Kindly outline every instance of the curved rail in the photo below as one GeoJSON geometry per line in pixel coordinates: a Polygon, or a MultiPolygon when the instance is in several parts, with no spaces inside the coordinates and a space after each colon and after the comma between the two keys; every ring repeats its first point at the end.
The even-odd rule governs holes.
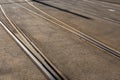
{"type": "Polygon", "coordinates": [[[6,14],[2,6],[0,4],[0,8],[3,14],[8,21],[11,25],[14,30],[14,32],[13,32],[8,28],[10,27],[7,27],[1,20],[0,23],[4,28],[12,37],[19,45],[26,53],[35,63],[46,75],[51,80],[67,80],[67,78],[63,75],[62,74],[59,70],[56,69],[50,61],[46,58],[42,52],[43,51],[41,51],[36,47],[32,41],[30,41],[30,39],[18,28],[12,20],[10,20],[10,19],[6,14]]]}
{"type": "Polygon", "coordinates": [[[114,48],[110,47],[104,43],[100,41],[95,39],[92,37],[88,35],[83,33],[83,32],[80,31],[65,23],[50,15],[38,8],[32,4],[27,0],[25,0],[27,3],[35,9],[41,12],[43,15],[37,13],[19,4],[16,4],[22,7],[32,13],[43,18],[44,19],[48,20],[50,22],[63,28],[78,36],[81,37],[89,42],[99,48],[104,50],[113,55],[116,57],[120,58],[120,51],[115,50],[114,48]]]}
{"type": "MultiPolygon", "coordinates": [[[[81,14],[77,13],[76,13],[73,11],[66,9],[55,6],[50,4],[43,1],[37,0],[31,0],[37,2],[43,5],[57,9],[61,11],[65,12],[76,15],[77,16],[90,20],[94,20],[94,18],[99,19],[105,20],[110,22],[120,24],[120,21],[116,19],[112,18],[110,18],[103,16],[105,17],[100,17],[100,16],[95,14],[95,13],[86,12],[82,11],[84,12],[81,11],[81,14]],[[86,15],[85,16],[85,14],[86,14],[86,15]],[[89,16],[88,17],[88,15],[89,15],[89,16]]],[[[92,2],[93,1],[87,0],[85,1],[88,2],[92,4],[96,4],[92,2]]],[[[27,1],[28,3],[28,0],[24,0],[27,1]]],[[[87,9],[86,9],[87,11],[89,10],[87,9]]],[[[97,5],[99,5],[98,3],[97,5]]],[[[101,6],[101,5],[100,4],[100,6],[101,6]]],[[[104,4],[104,6],[105,6],[105,5],[104,4]]]]}

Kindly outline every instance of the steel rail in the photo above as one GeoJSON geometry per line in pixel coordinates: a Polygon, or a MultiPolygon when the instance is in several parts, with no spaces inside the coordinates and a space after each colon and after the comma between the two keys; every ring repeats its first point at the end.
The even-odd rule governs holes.
{"type": "MultiPolygon", "coordinates": [[[[95,14],[95,13],[89,13],[89,12],[85,12],[81,10],[81,15],[82,15],[81,17],[86,19],[93,19],[93,18],[104,20],[111,22],[111,23],[117,23],[117,24],[120,24],[119,20],[116,20],[111,18],[108,18],[108,17],[101,17],[95,14]],[[88,17],[89,14],[89,17],[88,17]],[[86,14],[84,15],[84,14],[86,14]],[[85,16],[85,15],[87,15],[85,16]],[[94,17],[92,18],[92,17],[94,17]]],[[[71,13],[71,11],[68,10],[63,8],[58,8],[58,7],[52,5],[44,2],[44,1],[39,1],[39,0],[32,0],[40,3],[40,4],[46,5],[58,9],[58,10],[62,10],[63,12],[64,10],[67,11],[68,13],[71,13]]],[[[89,2],[93,4],[93,2],[90,1],[86,1],[89,2]]],[[[80,14],[77,13],[75,13],[76,14],[80,15],[80,14]]],[[[25,0],[25,1],[28,1],[28,0],[25,0]]],[[[88,11],[89,9],[86,9],[88,11]]],[[[74,13],[73,11],[72,13],[74,13]]],[[[99,4],[98,4],[99,5],[99,4]]]]}
{"type": "Polygon", "coordinates": [[[58,69],[57,71],[55,67],[53,67],[53,64],[49,61],[48,60],[43,54],[42,51],[39,50],[31,40],[30,42],[30,40],[17,26],[16,28],[15,22],[14,24],[12,20],[10,20],[10,19],[6,14],[4,10],[0,4],[0,8],[3,14],[8,21],[16,32],[15,33],[11,31],[10,30],[7,26],[5,26],[1,20],[0,23],[4,28],[13,38],[20,46],[27,54],[35,63],[46,75],[50,80],[67,80],[67,78],[65,76],[61,75],[62,73],[59,74],[60,71],[58,69]]]}
{"type": "Polygon", "coordinates": [[[36,64],[39,68],[43,70],[47,75],[47,77],[48,75],[51,80],[55,80],[54,77],[50,76],[52,75],[50,74],[49,73],[45,68],[38,60],[37,58],[36,60],[36,58],[26,46],[16,37],[14,33],[13,33],[7,28],[5,24],[4,25],[2,21],[0,21],[0,23],[3,27],[9,34],[11,37],[12,35],[12,37],[19,45],[27,54],[36,64]]]}
{"type": "Polygon", "coordinates": [[[35,9],[39,11],[44,14],[44,16],[39,14],[36,12],[34,12],[34,11],[27,8],[19,4],[16,5],[18,5],[32,13],[43,18],[44,19],[48,20],[50,22],[63,28],[67,30],[68,31],[69,31],[74,34],[86,40],[95,46],[103,50],[108,52],[110,54],[114,55],[116,57],[120,58],[120,51],[113,49],[115,48],[110,47],[104,43],[98,40],[97,40],[90,36],[80,31],[65,23],[52,16],[38,8],[32,4],[27,0],[25,0],[27,3],[35,9]]]}

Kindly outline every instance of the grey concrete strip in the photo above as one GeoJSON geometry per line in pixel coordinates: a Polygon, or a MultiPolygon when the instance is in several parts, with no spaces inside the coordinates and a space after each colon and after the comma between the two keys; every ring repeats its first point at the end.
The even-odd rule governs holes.
{"type": "Polygon", "coordinates": [[[73,34],[51,23],[31,13],[20,7],[13,4],[11,5],[5,5],[4,7],[6,12],[10,17],[17,25],[17,26],[21,28],[24,32],[38,47],[40,49],[44,52],[47,57],[48,58],[52,61],[55,66],[60,70],[71,80],[111,80],[118,79],[120,78],[119,74],[120,74],[120,60],[99,49],[91,45],[87,42],[85,40],[81,39],[73,34]]]}
{"type": "Polygon", "coordinates": [[[19,48],[17,44],[12,39],[4,29],[2,25],[0,25],[0,80],[47,80],[41,71],[37,68],[35,64],[33,64],[33,63],[22,50],[23,49],[19,48]]]}

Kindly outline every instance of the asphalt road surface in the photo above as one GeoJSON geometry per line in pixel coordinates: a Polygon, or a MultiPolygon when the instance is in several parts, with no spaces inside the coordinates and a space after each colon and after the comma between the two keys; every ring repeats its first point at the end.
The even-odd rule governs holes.
{"type": "MultiPolygon", "coordinates": [[[[28,36],[31,40],[45,55],[69,80],[119,80],[120,78],[120,59],[111,55],[106,51],[95,46],[87,41],[64,29],[59,26],[54,24],[47,20],[31,12],[30,10],[34,11],[36,13],[41,14],[41,12],[37,10],[36,10],[23,0],[0,0],[2,7],[9,18],[28,36]]],[[[120,51],[120,40],[119,33],[120,35],[119,16],[119,5],[108,3],[104,3],[96,1],[91,0],[68,0],[39,0],[47,4],[33,2],[29,1],[37,7],[42,10],[62,21],[68,24],[74,28],[100,41],[104,43],[118,51],[120,51]],[[65,10],[60,10],[60,9],[64,9],[65,10]],[[48,4],[50,5],[45,5],[48,4]]],[[[22,51],[4,30],[1,24],[0,28],[1,32],[0,33],[0,48],[8,48],[8,52],[6,52],[2,49],[3,53],[1,53],[2,60],[0,60],[0,65],[2,68],[0,67],[0,79],[4,80],[10,80],[9,78],[10,76],[11,80],[17,79],[28,80],[32,79],[33,80],[46,80],[46,79],[42,73],[37,68],[22,51]],[[11,65],[15,63],[13,67],[15,67],[13,71],[14,74],[11,73],[3,62],[4,60],[11,65]],[[22,63],[20,69],[16,66],[20,64],[18,63],[22,63]],[[8,59],[12,57],[13,61],[11,63],[8,59]],[[21,68],[24,69],[22,73],[24,74],[20,74],[21,68]],[[17,57],[21,56],[22,54],[22,60],[21,57],[16,59],[16,55],[17,57]],[[18,59],[24,63],[18,62],[20,61],[17,62],[18,59]],[[10,75],[5,75],[4,72],[5,72],[10,75]],[[1,70],[5,70],[4,69],[6,70],[2,72],[1,70]],[[10,45],[14,47],[12,47],[8,46],[10,45]],[[27,74],[24,72],[26,70],[27,74]],[[3,42],[6,41],[8,42],[3,42]],[[11,53],[12,55],[9,54],[11,53]],[[15,74],[17,73],[18,75],[15,74]]],[[[1,11],[0,13],[0,20],[9,27],[11,27],[8,23],[8,22],[3,15],[1,11]]]]}

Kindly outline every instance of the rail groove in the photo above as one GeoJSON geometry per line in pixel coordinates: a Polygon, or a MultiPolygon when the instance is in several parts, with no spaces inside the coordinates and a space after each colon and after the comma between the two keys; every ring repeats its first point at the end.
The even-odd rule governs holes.
{"type": "Polygon", "coordinates": [[[75,15],[85,19],[92,20],[94,20],[92,18],[84,15],[73,12],[69,10],[57,7],[46,3],[41,1],[35,0],[33,1],[35,1],[46,6],[54,8],[59,10],[62,11],[75,15]]]}
{"type": "MultiPolygon", "coordinates": [[[[98,15],[94,14],[96,13],[85,12],[81,10],[81,14],[77,12],[72,11],[68,9],[58,7],[50,4],[43,1],[37,0],[32,0],[46,6],[54,8],[59,10],[62,11],[75,15],[81,17],[85,19],[92,20],[94,20],[94,18],[108,21],[114,23],[120,24],[120,21],[116,19],[106,17],[102,17],[98,15]]],[[[92,3],[93,4],[91,1],[86,1],[92,3]]],[[[86,10],[87,12],[87,9],[86,10]]]]}
{"type": "Polygon", "coordinates": [[[104,43],[98,40],[97,40],[90,36],[86,34],[85,34],[82,32],[78,30],[67,24],[52,16],[43,11],[32,4],[30,4],[32,3],[27,0],[25,0],[27,3],[35,9],[41,12],[43,15],[39,14],[38,13],[31,10],[19,4],[18,5],[22,7],[32,13],[45,19],[52,23],[61,27],[65,29],[78,36],[86,40],[95,46],[103,50],[108,52],[110,54],[115,56],[116,57],[120,58],[120,51],[115,50],[114,48],[110,47],[104,43]]]}
{"type": "Polygon", "coordinates": [[[68,80],[54,65],[45,57],[41,50],[38,49],[32,41],[30,41],[30,39],[22,32],[20,28],[18,28],[16,24],[11,20],[10,19],[6,14],[2,6],[0,4],[0,8],[4,16],[8,21],[11,25],[15,31],[16,32],[12,32],[9,28],[10,27],[7,27],[1,20],[0,23],[3,27],[9,34],[19,45],[26,53],[33,61],[38,67],[40,69],[41,69],[50,80],[68,80]]]}

